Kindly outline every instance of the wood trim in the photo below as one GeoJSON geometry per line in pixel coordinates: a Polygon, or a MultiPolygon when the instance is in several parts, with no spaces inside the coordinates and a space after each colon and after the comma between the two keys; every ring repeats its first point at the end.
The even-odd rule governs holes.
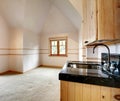
{"type": "Polygon", "coordinates": [[[39,50],[41,49],[37,49],[27,48],[0,48],[0,50],[39,50]]]}
{"type": "Polygon", "coordinates": [[[41,54],[39,53],[34,53],[32,54],[0,54],[0,56],[12,55],[32,55],[41,54]]]}
{"type": "Polygon", "coordinates": [[[69,55],[51,55],[51,54],[48,56],[59,57],[67,57],[69,55]]]}
{"type": "Polygon", "coordinates": [[[42,54],[50,54],[48,53],[39,53],[42,54]]]}
{"type": "Polygon", "coordinates": [[[43,64],[38,67],[45,67],[56,68],[62,68],[64,66],[60,66],[50,65],[45,65],[43,64]]]}
{"type": "Polygon", "coordinates": [[[94,58],[90,57],[85,59],[90,60],[96,60],[101,61],[101,58],[94,58]]]}
{"type": "Polygon", "coordinates": [[[87,48],[93,48],[95,46],[87,46],[87,48]]]}
{"type": "Polygon", "coordinates": [[[50,50],[48,49],[39,49],[42,50],[50,50]]]}
{"type": "Polygon", "coordinates": [[[65,36],[61,36],[63,37],[50,37],[49,40],[56,40],[67,39],[69,37],[65,36]]]}
{"type": "MultiPolygon", "coordinates": [[[[80,50],[78,49],[67,49],[70,50],[80,50]]],[[[42,50],[50,50],[48,49],[39,49],[42,50]]],[[[79,48],[82,49],[84,48],[79,48]]]]}
{"type": "MultiPolygon", "coordinates": [[[[69,56],[67,55],[48,55],[51,56],[69,56]]],[[[78,53],[67,53],[70,54],[80,54],[78,53]]],[[[42,54],[50,54],[48,53],[39,53],[42,54]]]]}
{"type": "Polygon", "coordinates": [[[49,38],[49,42],[50,54],[49,56],[67,56],[68,48],[68,44],[67,46],[68,42],[68,37],[66,36],[64,37],[55,37],[49,38]],[[59,49],[59,41],[62,41],[60,40],[65,40],[65,45],[66,43],[65,48],[65,54],[60,54],[59,49]],[[52,48],[51,41],[57,41],[57,54],[52,54],[52,48]]]}
{"type": "Polygon", "coordinates": [[[4,75],[9,73],[18,74],[23,74],[23,72],[14,71],[10,70],[6,71],[2,73],[0,73],[0,75],[4,75]]]}
{"type": "Polygon", "coordinates": [[[67,53],[70,54],[80,54],[78,53],[67,53]]]}
{"type": "Polygon", "coordinates": [[[82,55],[82,57],[86,57],[86,55],[82,55]]]}
{"type": "Polygon", "coordinates": [[[80,50],[78,49],[67,49],[70,50],[80,50]]]}
{"type": "MultiPolygon", "coordinates": [[[[48,55],[51,56],[69,56],[67,55],[48,55]]],[[[78,53],[67,53],[70,54],[80,54],[78,53]]],[[[42,54],[50,54],[48,53],[39,53],[42,54]]]]}

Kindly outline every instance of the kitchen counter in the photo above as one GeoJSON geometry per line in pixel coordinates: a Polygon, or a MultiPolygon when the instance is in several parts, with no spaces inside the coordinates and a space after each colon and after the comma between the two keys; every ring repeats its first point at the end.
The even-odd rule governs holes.
{"type": "MultiPolygon", "coordinates": [[[[90,68],[92,69],[86,68],[84,70],[84,66],[83,64],[83,68],[69,67],[68,66],[68,61],[64,66],[60,73],[59,74],[59,80],[61,80],[75,82],[89,84],[104,86],[111,87],[120,88],[120,78],[113,78],[104,73],[99,69],[94,69],[90,68]]],[[[82,62],[85,64],[89,64],[89,61],[88,63],[82,62]]],[[[75,62],[78,63],[79,65],[79,62],[75,62]]]]}

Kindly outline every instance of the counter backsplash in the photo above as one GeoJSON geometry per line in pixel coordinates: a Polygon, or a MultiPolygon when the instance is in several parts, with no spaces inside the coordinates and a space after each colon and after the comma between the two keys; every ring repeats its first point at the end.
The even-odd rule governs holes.
{"type": "MultiPolygon", "coordinates": [[[[111,53],[110,56],[110,62],[116,62],[118,65],[120,54],[115,54],[111,53]]],[[[102,53],[101,55],[101,59],[102,63],[103,61],[107,62],[108,60],[108,53],[102,53]]]]}

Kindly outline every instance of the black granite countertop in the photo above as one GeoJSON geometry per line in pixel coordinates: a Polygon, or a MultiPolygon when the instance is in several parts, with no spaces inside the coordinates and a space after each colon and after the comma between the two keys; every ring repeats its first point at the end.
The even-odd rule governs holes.
{"type": "MultiPolygon", "coordinates": [[[[94,69],[90,68],[89,70],[89,68],[85,68],[84,70],[84,65],[82,65],[83,67],[83,68],[69,67],[68,67],[68,61],[64,66],[60,73],[59,74],[59,80],[63,80],[68,81],[81,83],[90,84],[98,85],[103,86],[111,87],[120,88],[120,78],[114,78],[109,76],[101,71],[101,69],[94,69]]],[[[86,64],[90,63],[92,65],[97,63],[92,62],[94,63],[90,62],[75,62],[78,64],[80,63],[81,65],[82,63],[86,64]]],[[[71,62],[69,62],[69,63],[73,63],[71,62]]]]}

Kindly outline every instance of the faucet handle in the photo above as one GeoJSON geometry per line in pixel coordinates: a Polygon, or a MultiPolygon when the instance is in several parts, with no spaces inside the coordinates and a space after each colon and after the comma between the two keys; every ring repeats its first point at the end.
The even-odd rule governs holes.
{"type": "Polygon", "coordinates": [[[112,61],[110,66],[110,70],[113,74],[114,72],[117,68],[117,63],[114,61],[112,61]]]}
{"type": "Polygon", "coordinates": [[[102,61],[101,63],[103,67],[105,63],[106,64],[108,63],[106,61],[102,61]]]}

